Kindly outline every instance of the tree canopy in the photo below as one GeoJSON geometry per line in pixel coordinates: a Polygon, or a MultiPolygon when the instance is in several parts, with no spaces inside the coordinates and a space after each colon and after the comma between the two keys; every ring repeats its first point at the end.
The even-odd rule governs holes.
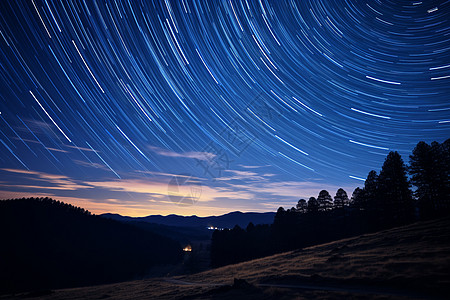
{"type": "Polygon", "coordinates": [[[375,170],[369,172],[362,188],[358,187],[354,190],[350,201],[345,190],[341,188],[336,191],[334,201],[327,190],[321,190],[316,198],[312,196],[307,201],[303,199],[298,200],[295,208],[287,209],[280,207],[271,226],[250,226],[245,230],[235,228],[228,231],[215,233],[212,245],[212,251],[214,255],[213,263],[220,265],[231,263],[284,251],[300,248],[330,241],[337,239],[375,231],[409,223],[419,218],[429,218],[450,214],[450,139],[442,143],[434,142],[430,144],[419,142],[411,154],[409,167],[407,167],[399,153],[395,151],[389,152],[378,174],[375,170]],[[411,183],[416,187],[415,192],[411,192],[411,183]],[[233,253],[233,259],[227,253],[233,253]],[[408,173],[412,176],[409,182],[408,173]],[[227,257],[228,261],[224,261],[223,257],[227,257]],[[252,245],[258,245],[256,250],[252,245]]]}

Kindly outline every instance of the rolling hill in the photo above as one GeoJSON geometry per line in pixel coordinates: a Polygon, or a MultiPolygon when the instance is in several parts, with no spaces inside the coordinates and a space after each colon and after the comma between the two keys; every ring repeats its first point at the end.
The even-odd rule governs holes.
{"type": "Polygon", "coordinates": [[[0,293],[7,293],[43,289],[82,286],[141,278],[147,275],[149,269],[158,265],[179,263],[182,258],[182,249],[179,243],[161,235],[127,224],[93,215],[81,208],[46,198],[30,198],[26,199],[4,200],[0,201],[0,235],[2,242],[0,249],[0,293]]]}
{"type": "Polygon", "coordinates": [[[279,254],[186,276],[149,279],[75,289],[47,291],[47,295],[42,295],[41,299],[97,299],[101,298],[116,299],[232,299],[319,299],[446,299],[450,290],[450,218],[415,223],[410,225],[302,249],[279,254]]]}

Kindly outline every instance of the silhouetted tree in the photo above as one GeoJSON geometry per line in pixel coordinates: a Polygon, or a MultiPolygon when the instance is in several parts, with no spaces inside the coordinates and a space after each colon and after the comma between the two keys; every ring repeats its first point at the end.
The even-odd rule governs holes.
{"type": "Polygon", "coordinates": [[[334,204],[335,208],[341,209],[349,205],[349,201],[348,196],[345,190],[341,188],[339,188],[336,193],[335,197],[334,198],[334,204]]]}
{"type": "Polygon", "coordinates": [[[283,221],[286,214],[286,210],[282,207],[279,207],[276,214],[274,218],[274,223],[281,222],[283,221]]]}
{"type": "Polygon", "coordinates": [[[450,209],[450,152],[449,148],[450,143],[450,139],[441,144],[434,142],[430,145],[422,141],[417,144],[410,156],[410,163],[409,172],[411,175],[411,182],[417,187],[415,194],[419,202],[421,216],[426,218],[429,217],[442,215],[448,213],[450,209]]]}
{"type": "Polygon", "coordinates": [[[367,210],[371,212],[378,212],[383,210],[383,205],[382,201],[379,201],[378,188],[378,176],[375,170],[371,170],[368,174],[364,186],[363,202],[363,206],[364,210],[367,210]]]}
{"type": "Polygon", "coordinates": [[[406,167],[399,153],[395,151],[389,153],[383,165],[378,178],[378,194],[379,200],[382,210],[382,216],[387,226],[406,223],[411,221],[414,216],[414,205],[410,189],[409,190],[410,185],[406,174],[406,167]]]}
{"type": "Polygon", "coordinates": [[[314,213],[318,212],[319,208],[319,205],[317,199],[314,197],[310,197],[307,204],[308,210],[308,212],[313,213],[314,213]]]}
{"type": "Polygon", "coordinates": [[[248,222],[250,223],[247,225],[246,231],[249,232],[253,232],[253,231],[255,228],[254,224],[252,222],[248,222]]]}
{"type": "Polygon", "coordinates": [[[306,213],[308,211],[308,207],[307,202],[305,199],[300,199],[297,204],[296,207],[297,211],[301,213],[306,213]]]}
{"type": "Polygon", "coordinates": [[[364,208],[364,190],[358,187],[353,191],[352,196],[350,201],[352,206],[356,208],[358,210],[363,210],[364,208]]]}
{"type": "Polygon", "coordinates": [[[319,205],[319,211],[327,211],[333,208],[333,200],[331,196],[328,191],[324,190],[321,190],[317,198],[317,201],[319,205]]]}
{"type": "MultiPolygon", "coordinates": [[[[378,176],[376,171],[369,172],[362,189],[358,187],[353,192],[350,204],[346,192],[342,189],[337,190],[334,200],[334,209],[332,209],[333,200],[325,189],[320,192],[318,198],[310,197],[308,201],[300,199],[295,208],[285,209],[281,207],[278,209],[272,225],[263,227],[249,225],[246,230],[237,228],[214,233],[211,249],[213,265],[233,263],[279,252],[302,248],[343,238],[380,230],[385,228],[403,224],[414,220],[414,201],[410,190],[405,166],[401,157],[397,152],[390,152],[386,159],[378,176]]],[[[411,156],[411,166],[410,171],[413,183],[418,187],[416,194],[434,213],[450,209],[450,184],[449,180],[450,164],[450,139],[441,144],[434,142],[430,145],[420,142],[411,156]]]]}
{"type": "Polygon", "coordinates": [[[439,203],[442,211],[445,211],[445,215],[450,213],[450,139],[445,140],[440,146],[441,151],[439,152],[440,154],[438,160],[441,161],[439,171],[440,176],[441,180],[441,191],[440,196],[441,202],[439,203]]]}
{"type": "Polygon", "coordinates": [[[411,182],[417,187],[415,194],[419,202],[419,206],[422,217],[429,217],[435,209],[435,206],[433,202],[436,198],[436,192],[437,188],[435,185],[435,174],[436,170],[432,153],[431,146],[421,140],[416,146],[410,156],[410,161],[409,172],[411,175],[411,182]]]}

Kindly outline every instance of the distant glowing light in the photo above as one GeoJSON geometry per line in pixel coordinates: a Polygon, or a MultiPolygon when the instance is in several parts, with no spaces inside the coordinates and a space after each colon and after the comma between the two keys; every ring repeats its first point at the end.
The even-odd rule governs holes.
{"type": "Polygon", "coordinates": [[[207,229],[210,230],[223,230],[223,228],[221,228],[213,226],[208,226],[207,229]]]}

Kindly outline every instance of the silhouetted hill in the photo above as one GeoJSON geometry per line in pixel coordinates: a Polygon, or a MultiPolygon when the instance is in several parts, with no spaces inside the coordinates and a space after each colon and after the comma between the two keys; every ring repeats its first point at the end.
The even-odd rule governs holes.
{"type": "Polygon", "coordinates": [[[450,217],[442,219],[422,222],[315,246],[287,252],[186,276],[180,276],[168,278],[156,278],[75,289],[57,290],[41,299],[99,299],[103,298],[120,299],[280,299],[447,299],[450,291],[450,217]]]}
{"type": "Polygon", "coordinates": [[[0,269],[0,292],[7,292],[89,285],[127,280],[144,276],[151,266],[176,263],[182,259],[181,246],[173,240],[131,225],[93,215],[84,209],[47,198],[29,198],[31,199],[0,200],[0,235],[3,243],[0,249],[1,264],[0,269]]]}
{"type": "Polygon", "coordinates": [[[122,221],[140,221],[170,226],[183,227],[207,227],[211,226],[221,228],[233,228],[236,224],[244,228],[251,222],[254,224],[272,224],[276,213],[274,212],[257,213],[253,212],[249,212],[245,213],[236,211],[237,212],[231,212],[223,215],[217,216],[200,217],[196,216],[188,216],[170,215],[166,216],[156,215],[152,215],[144,217],[127,217],[116,214],[103,214],[100,216],[122,221]]]}

